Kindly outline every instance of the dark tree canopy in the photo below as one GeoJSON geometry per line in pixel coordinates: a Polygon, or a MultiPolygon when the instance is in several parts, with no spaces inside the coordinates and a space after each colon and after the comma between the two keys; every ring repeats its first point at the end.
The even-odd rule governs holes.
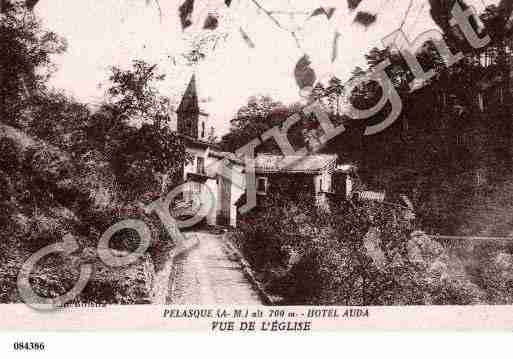
{"type": "Polygon", "coordinates": [[[20,115],[25,104],[36,90],[43,88],[52,70],[50,58],[52,54],[62,53],[66,48],[66,42],[54,33],[43,29],[38,20],[31,16],[25,16],[23,6],[18,4],[4,3],[2,18],[0,22],[0,41],[2,52],[0,59],[0,76],[2,80],[0,84],[0,117],[4,122],[14,125],[19,125],[20,115]],[[24,17],[24,21],[19,20],[24,17]]]}

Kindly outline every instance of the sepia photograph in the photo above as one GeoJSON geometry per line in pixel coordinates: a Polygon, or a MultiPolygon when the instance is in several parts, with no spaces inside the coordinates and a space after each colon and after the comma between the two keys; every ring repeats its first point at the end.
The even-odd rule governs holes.
{"type": "MultiPolygon", "coordinates": [[[[119,316],[126,325],[183,329],[193,322],[200,330],[304,332],[323,327],[340,330],[349,322],[371,328],[370,320],[398,327],[394,312],[410,317],[404,327],[474,327],[487,317],[486,328],[513,328],[513,317],[506,315],[513,300],[513,1],[505,0],[0,0],[0,329],[8,329],[22,318],[46,330],[95,327],[103,314],[109,329],[119,316]],[[438,319],[427,318],[425,308],[432,308],[438,319]]],[[[38,343],[20,343],[19,350],[39,350],[38,343]]]]}

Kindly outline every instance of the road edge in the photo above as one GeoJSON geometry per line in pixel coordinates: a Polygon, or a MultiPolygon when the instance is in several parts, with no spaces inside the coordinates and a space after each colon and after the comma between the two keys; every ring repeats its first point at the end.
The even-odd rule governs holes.
{"type": "Polygon", "coordinates": [[[199,241],[196,237],[192,237],[194,238],[189,239],[184,243],[182,248],[178,249],[173,249],[170,254],[168,259],[162,270],[155,274],[150,297],[151,299],[151,304],[166,305],[166,300],[168,296],[170,282],[172,279],[171,277],[175,261],[176,258],[187,253],[191,250],[195,248],[199,245],[199,241]]]}
{"type": "Polygon", "coordinates": [[[258,293],[265,305],[276,305],[276,304],[270,295],[266,291],[261,283],[257,280],[249,263],[242,254],[239,249],[234,246],[232,242],[228,238],[228,229],[222,235],[222,240],[225,245],[230,252],[235,256],[241,265],[244,274],[258,293]]]}

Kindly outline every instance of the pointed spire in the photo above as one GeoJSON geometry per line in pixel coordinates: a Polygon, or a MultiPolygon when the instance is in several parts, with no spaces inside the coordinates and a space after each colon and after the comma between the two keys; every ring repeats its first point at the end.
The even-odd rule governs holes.
{"type": "Polygon", "coordinates": [[[195,74],[193,74],[189,83],[185,91],[180,104],[177,110],[177,129],[179,133],[190,136],[194,138],[198,138],[198,129],[199,115],[200,111],[196,85],[195,74]]]}
{"type": "Polygon", "coordinates": [[[189,83],[185,91],[180,104],[177,110],[177,113],[195,114],[200,112],[199,109],[199,104],[196,85],[195,74],[193,74],[189,83]]]}

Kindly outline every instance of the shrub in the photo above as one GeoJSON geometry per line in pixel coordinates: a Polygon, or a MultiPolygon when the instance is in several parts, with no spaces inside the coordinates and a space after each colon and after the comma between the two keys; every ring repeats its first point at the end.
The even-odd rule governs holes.
{"type": "MultiPolygon", "coordinates": [[[[309,205],[271,194],[256,211],[241,217],[240,233],[232,237],[257,272],[259,278],[270,292],[283,298],[282,304],[297,305],[313,304],[322,305],[369,305],[474,304],[483,302],[483,290],[471,280],[465,269],[465,262],[452,254],[443,246],[419,231],[410,236],[409,224],[401,220],[399,214],[380,204],[340,202],[334,203],[329,214],[309,205]]],[[[509,269],[510,257],[502,260],[509,269]]]]}

